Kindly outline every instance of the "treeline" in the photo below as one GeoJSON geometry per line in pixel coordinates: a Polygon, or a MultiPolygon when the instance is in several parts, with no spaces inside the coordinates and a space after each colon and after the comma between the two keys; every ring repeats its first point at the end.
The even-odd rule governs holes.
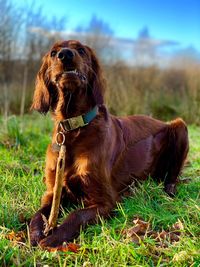
{"type": "Polygon", "coordinates": [[[52,43],[59,37],[58,34],[50,35],[49,32],[54,29],[54,31],[59,32],[64,28],[65,24],[64,18],[58,19],[56,18],[48,19],[43,15],[41,7],[35,7],[33,3],[31,6],[18,7],[8,0],[0,0],[0,81],[1,92],[0,97],[0,113],[7,117],[10,113],[23,114],[29,110],[30,103],[36,74],[42,57],[52,43]],[[40,32],[42,28],[44,32],[40,32]]]}
{"type": "MultiPolygon", "coordinates": [[[[6,117],[12,114],[23,114],[29,112],[34,86],[36,74],[39,68],[42,56],[56,40],[66,38],[78,38],[94,48],[101,59],[107,81],[107,85],[106,102],[111,112],[115,114],[127,114],[142,113],[147,114],[164,119],[171,119],[177,116],[183,116],[188,122],[195,123],[200,123],[200,65],[198,60],[190,58],[183,63],[180,59],[178,64],[176,58],[167,66],[156,65],[152,57],[152,64],[141,64],[140,56],[144,56],[144,51],[139,48],[144,46],[140,38],[137,44],[137,50],[133,56],[137,59],[139,64],[128,64],[126,60],[120,58],[120,49],[113,46],[114,40],[113,32],[107,24],[95,17],[92,18],[87,28],[77,27],[76,31],[79,35],[68,34],[67,37],[64,32],[67,24],[67,16],[64,18],[46,18],[43,13],[41,8],[33,5],[20,8],[16,6],[9,0],[0,0],[0,87],[1,91],[0,98],[0,114],[6,117]]],[[[155,57],[155,49],[152,53],[152,47],[145,46],[147,54],[155,57]]]]}

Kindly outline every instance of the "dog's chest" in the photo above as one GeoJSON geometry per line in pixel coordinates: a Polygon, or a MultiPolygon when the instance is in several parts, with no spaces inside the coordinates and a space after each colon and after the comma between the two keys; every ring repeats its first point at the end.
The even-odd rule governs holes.
{"type": "Polygon", "coordinates": [[[87,157],[82,155],[74,158],[66,157],[66,164],[65,169],[63,182],[63,186],[69,195],[70,194],[71,194],[77,199],[83,198],[88,178],[87,176],[89,171],[88,170],[88,159],[87,157]]]}

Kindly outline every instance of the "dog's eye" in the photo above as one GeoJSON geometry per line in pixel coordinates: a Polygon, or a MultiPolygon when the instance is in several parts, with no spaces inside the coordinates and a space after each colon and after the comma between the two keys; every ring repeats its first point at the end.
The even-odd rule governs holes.
{"type": "Polygon", "coordinates": [[[85,53],[85,49],[81,47],[77,49],[77,50],[80,55],[84,55],[85,53]]]}
{"type": "Polygon", "coordinates": [[[57,51],[53,50],[52,50],[50,54],[51,57],[55,57],[57,53],[57,51]]]}

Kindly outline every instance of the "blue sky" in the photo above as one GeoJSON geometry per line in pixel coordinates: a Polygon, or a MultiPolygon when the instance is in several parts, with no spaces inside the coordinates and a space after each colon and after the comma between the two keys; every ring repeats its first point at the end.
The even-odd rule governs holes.
{"type": "MultiPolygon", "coordinates": [[[[66,16],[67,18],[66,30],[70,31],[74,29],[79,25],[86,26],[94,14],[109,24],[116,37],[129,38],[133,39],[137,37],[139,31],[146,26],[147,26],[153,38],[159,39],[176,41],[180,44],[179,49],[192,46],[200,51],[200,0],[74,0],[35,0],[34,2],[37,6],[42,5],[45,16],[66,16]]],[[[18,5],[31,2],[31,0],[13,0],[18,5]]]]}

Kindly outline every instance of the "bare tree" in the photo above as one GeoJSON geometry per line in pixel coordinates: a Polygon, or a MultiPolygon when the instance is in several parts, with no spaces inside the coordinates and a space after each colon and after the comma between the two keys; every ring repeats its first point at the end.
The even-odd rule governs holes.
{"type": "Polygon", "coordinates": [[[85,27],[80,27],[80,26],[76,28],[76,31],[80,33],[80,39],[90,46],[95,50],[97,54],[104,62],[108,62],[112,56],[113,48],[111,42],[113,34],[113,32],[109,25],[101,19],[100,19],[94,15],[91,19],[88,26],[84,28],[85,27]]]}
{"type": "Polygon", "coordinates": [[[0,95],[1,112],[7,117],[9,113],[10,107],[12,107],[12,111],[19,113],[23,115],[30,103],[27,99],[31,100],[32,89],[36,74],[42,57],[49,47],[55,40],[58,36],[60,31],[64,29],[66,18],[55,18],[47,19],[43,13],[42,8],[35,6],[34,2],[29,5],[25,5],[19,9],[11,0],[0,0],[0,77],[0,86],[2,89],[3,94],[0,95]]]}
{"type": "Polygon", "coordinates": [[[17,57],[18,52],[16,48],[17,38],[17,32],[18,32],[22,22],[20,18],[20,10],[17,10],[13,4],[8,0],[0,0],[0,18],[1,16],[0,25],[0,70],[1,74],[0,79],[0,85],[3,89],[4,94],[0,101],[3,102],[4,110],[4,114],[6,118],[8,116],[10,96],[9,92],[13,79],[14,66],[14,62],[17,57]]]}
{"type": "Polygon", "coordinates": [[[154,39],[150,37],[149,31],[147,27],[145,27],[139,32],[138,37],[135,41],[134,44],[134,57],[137,65],[140,66],[152,65],[156,62],[157,52],[157,46],[154,39]]]}

